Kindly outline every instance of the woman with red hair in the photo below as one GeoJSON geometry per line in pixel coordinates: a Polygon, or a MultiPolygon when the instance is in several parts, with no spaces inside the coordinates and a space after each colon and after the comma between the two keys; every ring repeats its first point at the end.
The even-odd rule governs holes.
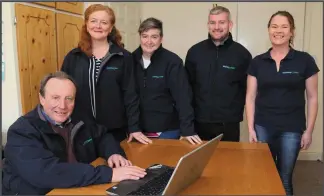
{"type": "Polygon", "coordinates": [[[127,137],[127,132],[138,132],[139,104],[138,96],[135,90],[133,64],[131,54],[123,48],[122,38],[119,31],[115,28],[115,16],[114,12],[110,7],[99,4],[94,4],[87,8],[84,15],[84,24],[81,31],[81,35],[78,47],[70,51],[65,58],[61,70],[72,76],[77,83],[76,106],[71,118],[86,119],[94,120],[99,124],[106,126],[119,142],[123,140],[127,137]]]}

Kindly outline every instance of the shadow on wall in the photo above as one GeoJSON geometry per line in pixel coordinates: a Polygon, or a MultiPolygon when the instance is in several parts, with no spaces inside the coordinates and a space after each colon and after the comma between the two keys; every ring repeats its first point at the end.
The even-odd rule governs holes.
{"type": "Polygon", "coordinates": [[[6,143],[7,139],[7,132],[2,131],[2,144],[1,148],[2,152],[2,160],[4,157],[4,153],[3,149],[6,143]]]}

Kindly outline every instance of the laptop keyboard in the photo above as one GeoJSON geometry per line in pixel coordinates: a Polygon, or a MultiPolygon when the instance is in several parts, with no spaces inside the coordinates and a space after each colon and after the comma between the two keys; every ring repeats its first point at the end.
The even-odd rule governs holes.
{"type": "Polygon", "coordinates": [[[171,168],[169,169],[168,169],[160,175],[152,179],[140,187],[136,190],[131,192],[128,194],[126,195],[157,195],[162,194],[168,182],[171,177],[174,170],[175,169],[171,168]]]}

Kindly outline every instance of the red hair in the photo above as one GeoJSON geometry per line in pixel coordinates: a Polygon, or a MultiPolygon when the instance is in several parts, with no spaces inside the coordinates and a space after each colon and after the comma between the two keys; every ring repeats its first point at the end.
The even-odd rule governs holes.
{"type": "Polygon", "coordinates": [[[110,17],[110,21],[113,26],[112,30],[109,34],[107,38],[108,40],[121,47],[122,47],[122,37],[119,31],[116,29],[115,24],[115,20],[116,20],[114,12],[110,7],[102,5],[103,4],[93,4],[86,9],[84,15],[84,23],[82,27],[81,32],[80,40],[78,45],[85,54],[90,57],[92,54],[91,37],[87,30],[87,23],[91,14],[97,11],[106,11],[107,13],[110,17]]]}

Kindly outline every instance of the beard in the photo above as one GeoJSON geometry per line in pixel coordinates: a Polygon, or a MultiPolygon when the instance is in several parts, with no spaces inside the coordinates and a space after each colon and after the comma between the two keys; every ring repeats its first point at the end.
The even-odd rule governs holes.
{"type": "Polygon", "coordinates": [[[208,38],[212,39],[214,42],[221,42],[225,41],[228,37],[229,36],[229,32],[226,33],[226,34],[217,39],[213,38],[210,34],[209,32],[208,34],[208,38]]]}

